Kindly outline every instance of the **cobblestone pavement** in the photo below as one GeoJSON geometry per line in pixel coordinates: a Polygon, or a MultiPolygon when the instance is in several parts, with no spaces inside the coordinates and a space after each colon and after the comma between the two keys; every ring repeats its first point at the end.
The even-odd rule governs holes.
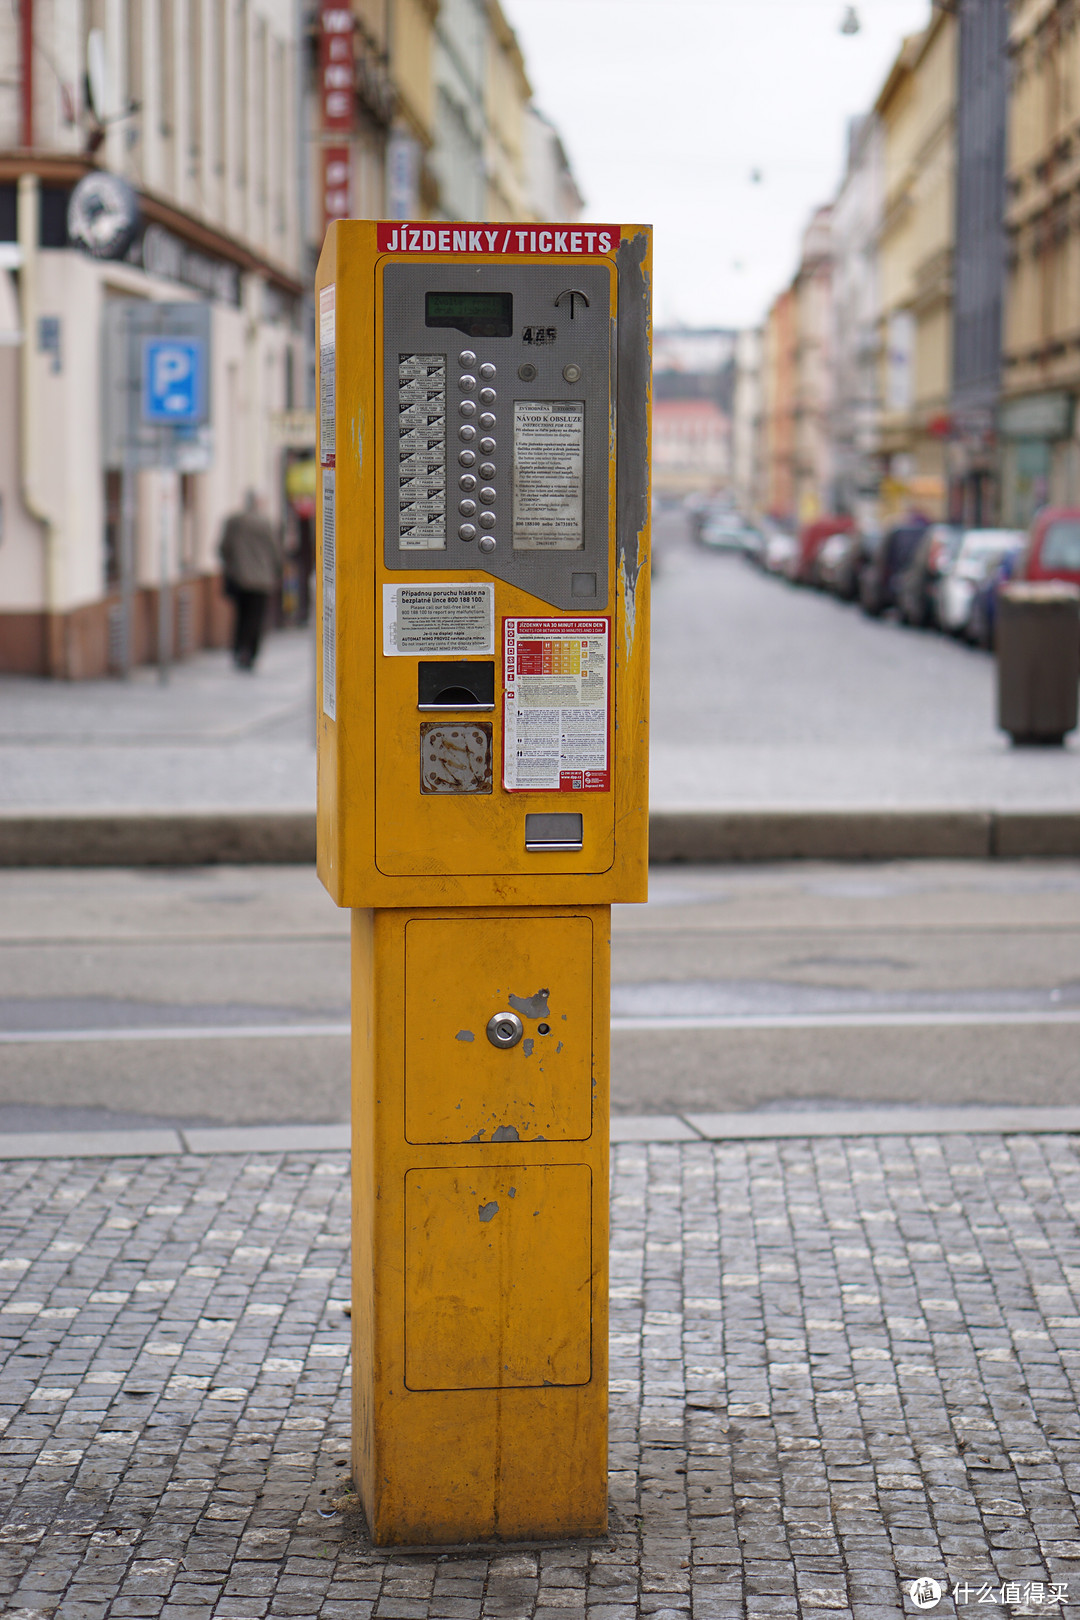
{"type": "Polygon", "coordinates": [[[600,1543],[447,1552],[374,1550],[341,1500],[348,1476],[347,1166],[342,1155],[310,1153],[20,1161],[0,1165],[0,1333],[6,1362],[0,1392],[0,1612],[22,1620],[149,1616],[170,1620],[279,1616],[551,1619],[586,1611],[592,1620],[810,1616],[874,1620],[919,1611],[907,1587],[922,1576],[947,1588],[935,1614],[1080,1614],[1080,1418],[1080,1157],[1070,1136],[955,1136],[626,1144],[613,1150],[611,1535],[600,1543]]]}

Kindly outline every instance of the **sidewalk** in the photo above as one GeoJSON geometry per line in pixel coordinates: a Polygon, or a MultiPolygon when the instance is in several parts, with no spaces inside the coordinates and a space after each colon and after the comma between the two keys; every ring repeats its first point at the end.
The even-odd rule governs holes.
{"type": "MultiPolygon", "coordinates": [[[[732,564],[733,622],[777,608],[770,654],[751,633],[741,661],[710,643],[708,617],[716,607],[690,576],[659,576],[654,664],[650,834],[653,861],[1070,857],[1080,853],[1080,748],[1011,751],[989,724],[991,665],[960,648],[847,615],[839,622],[865,657],[885,655],[875,669],[876,692],[841,678],[817,643],[836,628],[822,620],[841,606],[757,576],[732,559],[707,559],[732,564]],[[816,646],[817,667],[800,676],[773,663],[784,646],[806,664],[816,646]],[[938,687],[958,706],[943,724],[938,687]],[[685,614],[694,639],[678,633],[685,614]],[[913,667],[922,684],[907,690],[913,667]]],[[[286,631],[269,638],[255,675],[238,673],[224,652],[207,652],[174,669],[165,687],[152,670],[139,670],[130,682],[52,683],[0,677],[0,865],[125,865],[313,861],[315,770],[311,636],[306,631],[286,631]]]]}
{"type": "Polygon", "coordinates": [[[348,1181],[345,1155],[312,1151],[8,1162],[0,1166],[6,1244],[0,1260],[4,1519],[0,1534],[0,1604],[17,1620],[88,1620],[123,1615],[179,1620],[279,1616],[526,1620],[802,1616],[879,1620],[919,1612],[901,1587],[924,1575],[948,1588],[935,1614],[1080,1614],[1080,1417],[1080,1156],[1067,1135],[953,1135],[618,1143],[613,1150],[611,1534],[599,1544],[409,1552],[371,1549],[348,1493],[348,1181]]]}

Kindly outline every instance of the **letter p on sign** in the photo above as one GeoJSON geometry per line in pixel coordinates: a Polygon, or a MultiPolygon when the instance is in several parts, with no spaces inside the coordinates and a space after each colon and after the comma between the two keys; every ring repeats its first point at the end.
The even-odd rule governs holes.
{"type": "Polygon", "coordinates": [[[202,417],[202,343],[197,339],[162,338],[146,340],[144,348],[143,375],[143,419],[153,423],[196,424],[202,417]]]}

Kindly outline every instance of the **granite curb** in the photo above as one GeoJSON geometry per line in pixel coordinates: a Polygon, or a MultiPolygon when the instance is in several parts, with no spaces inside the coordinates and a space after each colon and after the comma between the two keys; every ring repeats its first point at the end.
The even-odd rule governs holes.
{"type": "MultiPolygon", "coordinates": [[[[905,1136],[1053,1134],[1080,1135],[1080,1106],[960,1106],[918,1107],[896,1106],[682,1114],[613,1115],[610,1124],[611,1144],[653,1144],[905,1136]]],[[[341,1124],[239,1125],[208,1127],[166,1126],[98,1131],[14,1132],[0,1134],[0,1161],[81,1158],[147,1158],[187,1154],[201,1156],[271,1153],[349,1152],[352,1127],[341,1124]]]]}
{"type": "MultiPolygon", "coordinates": [[[[650,858],[653,863],[744,863],[800,860],[974,859],[1073,858],[1080,856],[1080,810],[911,809],[654,809],[650,817],[650,858]]],[[[312,864],[315,859],[315,815],[309,811],[213,809],[168,810],[131,808],[77,812],[65,810],[0,811],[0,868],[30,867],[191,866],[218,864],[312,864]]]]}

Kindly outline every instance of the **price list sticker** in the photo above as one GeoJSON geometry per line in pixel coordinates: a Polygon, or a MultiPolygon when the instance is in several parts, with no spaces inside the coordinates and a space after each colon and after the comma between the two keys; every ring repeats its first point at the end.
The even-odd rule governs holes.
{"type": "Polygon", "coordinates": [[[508,618],[504,620],[504,751],[503,786],[509,791],[602,792],[610,790],[610,685],[609,656],[610,622],[608,618],[540,619],[508,618]]]}
{"type": "Polygon", "coordinates": [[[400,354],[398,366],[399,550],[446,550],[446,364],[444,355],[420,354],[400,354]]]}

